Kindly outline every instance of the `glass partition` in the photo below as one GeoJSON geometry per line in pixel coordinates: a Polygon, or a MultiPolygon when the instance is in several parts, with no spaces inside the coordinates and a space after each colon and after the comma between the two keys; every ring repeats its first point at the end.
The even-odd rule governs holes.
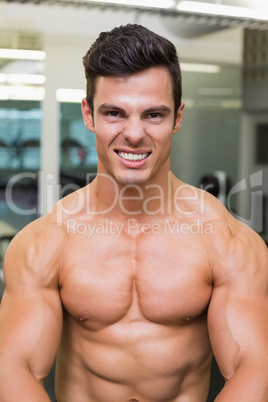
{"type": "MultiPolygon", "coordinates": [[[[41,113],[40,102],[34,101],[2,100],[0,103],[0,222],[8,223],[13,229],[14,233],[18,230],[37,217],[37,208],[38,200],[37,181],[38,171],[40,168],[40,144],[41,122],[41,113]]],[[[4,234],[11,231],[10,227],[7,231],[6,223],[3,232],[4,234]]]]}
{"type": "Polygon", "coordinates": [[[40,142],[41,120],[41,115],[40,102],[18,101],[6,100],[8,101],[0,101],[0,176],[8,176],[17,171],[21,172],[25,170],[32,170],[37,171],[40,167],[40,142]]]}
{"type": "Polygon", "coordinates": [[[81,105],[77,103],[61,103],[61,146],[60,163],[61,169],[70,169],[86,171],[95,171],[97,163],[97,156],[95,148],[95,134],[88,131],[85,126],[82,118],[81,105]]]}
{"type": "Polygon", "coordinates": [[[60,174],[60,180],[62,188],[65,186],[69,189],[62,193],[65,195],[79,186],[81,187],[87,184],[95,175],[97,167],[97,155],[95,145],[95,134],[87,130],[82,119],[81,106],[79,103],[64,103],[66,102],[60,104],[60,174]]]}
{"type": "Polygon", "coordinates": [[[37,187],[37,178],[40,167],[40,144],[42,109],[41,104],[45,94],[44,85],[45,81],[44,66],[45,53],[41,50],[42,46],[40,35],[22,34],[11,31],[1,31],[0,40],[0,170],[0,236],[5,236],[20,229],[37,217],[38,192],[37,187]]]}
{"type": "Polygon", "coordinates": [[[185,103],[184,114],[181,129],[174,137],[171,158],[171,165],[174,172],[180,179],[195,186],[199,186],[202,177],[212,175],[217,171],[225,172],[231,184],[235,184],[237,180],[239,145],[240,121],[242,102],[241,66],[220,64],[216,73],[182,71],[183,93],[183,99],[185,103]]]}

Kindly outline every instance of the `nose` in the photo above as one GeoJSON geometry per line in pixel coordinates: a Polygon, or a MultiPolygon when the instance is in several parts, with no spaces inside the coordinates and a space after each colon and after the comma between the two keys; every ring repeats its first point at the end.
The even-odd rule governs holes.
{"type": "Polygon", "coordinates": [[[137,144],[141,142],[144,138],[145,134],[143,121],[139,118],[129,118],[131,119],[127,119],[126,124],[124,128],[123,134],[125,139],[129,141],[129,142],[133,144],[137,144]]]}

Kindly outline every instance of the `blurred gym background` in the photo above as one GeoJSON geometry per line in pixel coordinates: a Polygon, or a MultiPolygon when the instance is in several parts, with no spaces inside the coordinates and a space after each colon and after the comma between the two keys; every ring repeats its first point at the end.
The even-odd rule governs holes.
{"type": "MultiPolygon", "coordinates": [[[[116,26],[128,23],[139,23],[170,39],[177,47],[181,63],[183,84],[183,100],[186,104],[182,128],[174,138],[171,160],[173,172],[185,182],[205,188],[219,198],[236,217],[250,226],[268,241],[268,6],[266,0],[223,0],[189,1],[175,0],[113,1],[62,0],[20,1],[0,0],[0,299],[4,288],[2,265],[6,249],[13,236],[28,223],[47,212],[58,199],[84,185],[94,178],[97,161],[94,134],[87,131],[82,121],[80,104],[85,92],[85,81],[82,63],[82,57],[101,31],[107,31],[116,26]]],[[[223,383],[214,361],[212,369],[212,382],[208,402],[213,401],[223,383]]],[[[53,399],[53,369],[45,384],[49,394],[53,399]]]]}

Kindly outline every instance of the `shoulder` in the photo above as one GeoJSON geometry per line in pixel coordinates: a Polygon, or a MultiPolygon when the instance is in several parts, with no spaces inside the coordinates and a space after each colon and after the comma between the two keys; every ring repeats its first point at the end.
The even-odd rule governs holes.
{"type": "Polygon", "coordinates": [[[215,281],[220,282],[230,276],[240,276],[254,277],[254,273],[258,272],[257,279],[261,278],[268,281],[268,250],[266,245],[260,236],[253,230],[233,217],[224,205],[215,197],[204,190],[187,185],[183,185],[180,193],[181,197],[180,200],[184,200],[184,208],[189,211],[192,211],[192,216],[202,221],[203,225],[209,225],[208,235],[206,236],[210,266],[214,283],[215,281]]]}
{"type": "Polygon", "coordinates": [[[232,216],[224,206],[215,204],[215,201],[212,202],[210,214],[208,214],[212,228],[212,234],[210,238],[210,255],[211,267],[213,275],[214,284],[220,284],[224,282],[229,278],[240,280],[244,278],[254,282],[260,280],[265,281],[268,287],[268,250],[266,245],[262,238],[252,229],[232,216]]]}
{"type": "Polygon", "coordinates": [[[26,253],[36,257],[46,253],[46,255],[58,255],[70,237],[67,229],[68,219],[78,219],[85,216],[87,213],[87,206],[89,209],[89,201],[90,197],[89,192],[89,186],[86,187],[78,190],[61,199],[56,203],[48,214],[35,220],[23,228],[13,239],[9,247],[9,255],[14,252],[17,255],[26,253]]]}
{"type": "Polygon", "coordinates": [[[67,236],[64,226],[57,226],[51,216],[47,215],[32,222],[26,226],[14,237],[9,246],[5,257],[4,268],[5,281],[12,280],[20,278],[23,282],[27,278],[33,277],[38,278],[43,281],[50,280],[52,276],[56,278],[60,271],[60,264],[61,254],[66,242],[67,236]]]}
{"type": "Polygon", "coordinates": [[[10,244],[14,247],[16,244],[16,247],[22,246],[27,248],[40,243],[46,245],[53,244],[57,243],[57,245],[66,237],[66,233],[64,225],[58,225],[54,215],[49,214],[35,220],[24,227],[14,238],[10,244]]]}

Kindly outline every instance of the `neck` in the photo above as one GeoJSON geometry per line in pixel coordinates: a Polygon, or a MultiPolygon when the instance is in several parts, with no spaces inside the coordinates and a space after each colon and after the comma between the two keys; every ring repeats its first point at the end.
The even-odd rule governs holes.
{"type": "Polygon", "coordinates": [[[172,213],[173,208],[172,203],[176,179],[169,169],[161,174],[162,177],[154,181],[153,179],[148,182],[140,184],[131,183],[123,185],[115,181],[113,177],[99,172],[91,185],[91,193],[94,199],[93,207],[97,214],[109,219],[118,219],[122,221],[132,218],[140,220],[153,220],[158,219],[172,213]]]}

